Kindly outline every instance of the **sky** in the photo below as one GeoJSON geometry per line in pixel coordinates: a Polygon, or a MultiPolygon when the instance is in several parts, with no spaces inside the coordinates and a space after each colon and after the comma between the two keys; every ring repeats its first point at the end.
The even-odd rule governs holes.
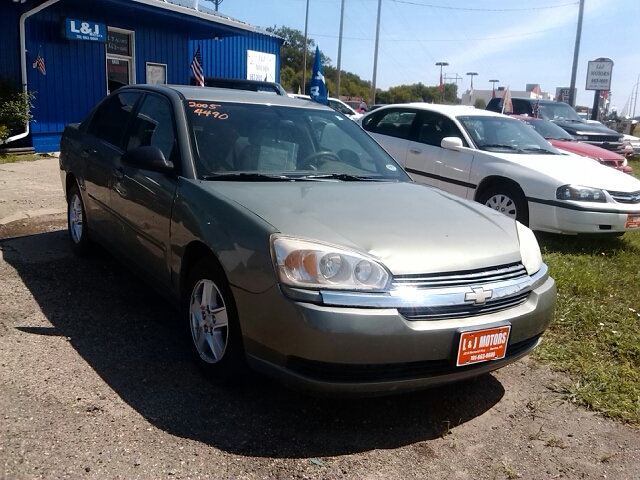
{"type": "MultiPolygon", "coordinates": [[[[524,90],[527,83],[539,83],[543,91],[555,92],[556,87],[569,87],[579,9],[578,0],[382,0],[377,86],[383,89],[396,85],[422,82],[427,85],[436,85],[439,81],[439,69],[435,62],[447,62],[444,73],[464,77],[458,82],[459,94],[470,87],[468,72],[477,72],[474,82],[474,89],[491,89],[490,79],[498,79],[500,86],[508,86],[513,90],[524,90]]],[[[577,104],[592,106],[593,92],[584,90],[588,61],[603,57],[614,60],[611,102],[621,113],[640,74],[640,0],[586,0],[576,85],[578,89],[577,104]]],[[[341,68],[368,80],[372,79],[375,36],[377,0],[345,0],[345,8],[341,68]]],[[[219,8],[220,12],[260,27],[285,26],[304,31],[306,0],[223,0],[219,8]]],[[[341,0],[310,0],[308,36],[314,38],[335,66],[337,58],[341,0]]],[[[200,0],[205,6],[214,6],[207,0],[200,0]]]]}

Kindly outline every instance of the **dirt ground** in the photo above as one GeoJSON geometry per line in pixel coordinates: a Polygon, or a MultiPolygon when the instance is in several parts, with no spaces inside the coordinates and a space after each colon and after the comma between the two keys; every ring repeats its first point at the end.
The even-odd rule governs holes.
{"type": "Polygon", "coordinates": [[[171,306],[100,250],[90,259],[79,259],[71,255],[65,230],[64,207],[56,159],[0,166],[0,282],[0,478],[120,477],[217,478],[584,478],[640,478],[640,431],[565,402],[550,388],[568,379],[529,359],[471,381],[412,394],[359,400],[316,399],[294,392],[256,374],[236,388],[218,386],[203,378],[188,361],[171,306]]]}

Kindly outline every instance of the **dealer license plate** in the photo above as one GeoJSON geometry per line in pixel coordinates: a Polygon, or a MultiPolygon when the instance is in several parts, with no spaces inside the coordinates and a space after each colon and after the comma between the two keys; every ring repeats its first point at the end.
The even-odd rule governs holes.
{"type": "Polygon", "coordinates": [[[505,357],[511,326],[507,325],[504,326],[461,333],[457,359],[457,366],[461,366],[473,364],[491,360],[497,360],[505,357]]]}
{"type": "Polygon", "coordinates": [[[631,214],[627,216],[625,227],[626,228],[640,228],[640,215],[631,215],[631,214]]]}

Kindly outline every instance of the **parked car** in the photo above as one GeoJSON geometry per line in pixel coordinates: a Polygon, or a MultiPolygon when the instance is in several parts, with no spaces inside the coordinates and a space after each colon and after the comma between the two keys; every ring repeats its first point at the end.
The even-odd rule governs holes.
{"type": "Polygon", "coordinates": [[[374,104],[370,106],[369,109],[370,112],[380,107],[387,105],[388,104],[374,104]]]}
{"type": "Polygon", "coordinates": [[[609,150],[586,143],[577,141],[563,129],[550,121],[536,118],[518,115],[513,115],[514,118],[518,118],[529,125],[555,147],[560,150],[569,152],[595,160],[605,165],[627,173],[631,173],[632,169],[628,164],[627,159],[623,156],[609,150]]]}
{"type": "MultiPolygon", "coordinates": [[[[591,123],[582,119],[572,107],[566,103],[546,100],[539,100],[528,98],[512,98],[514,112],[504,112],[514,114],[540,118],[552,121],[570,134],[577,140],[619,153],[623,153],[623,135],[599,123],[591,123]]],[[[502,113],[502,98],[492,98],[485,109],[498,113],[502,113]]]]}
{"type": "Polygon", "coordinates": [[[611,168],[573,156],[563,155],[531,128],[520,121],[494,112],[463,107],[415,103],[383,107],[363,117],[359,122],[417,181],[440,188],[464,198],[473,199],[508,215],[535,230],[573,234],[582,233],[621,234],[640,225],[640,180],[611,168]]]}
{"type": "Polygon", "coordinates": [[[640,155],[640,138],[630,135],[624,135],[623,139],[625,156],[640,155]]]}
{"type": "Polygon", "coordinates": [[[323,392],[394,392],[469,378],[501,367],[531,352],[554,315],[556,290],[532,231],[512,219],[436,189],[413,183],[399,165],[357,125],[325,106],[289,97],[237,90],[183,86],[134,85],[122,88],[102,101],[81,124],[67,125],[61,141],[61,177],[68,203],[69,235],[74,252],[84,255],[93,241],[101,243],[176,304],[196,362],[212,376],[227,379],[241,374],[245,363],[292,386],[323,392]]]}
{"type": "MultiPolygon", "coordinates": [[[[328,97],[328,106],[337,111],[345,115],[353,120],[359,119],[363,115],[357,112],[352,108],[348,105],[339,99],[328,97]]],[[[309,101],[313,101],[310,96],[306,95],[296,94],[289,94],[291,97],[309,101]]]]}
{"type": "Polygon", "coordinates": [[[368,109],[367,104],[363,101],[355,101],[349,100],[344,102],[357,112],[361,114],[367,113],[368,109]]]}

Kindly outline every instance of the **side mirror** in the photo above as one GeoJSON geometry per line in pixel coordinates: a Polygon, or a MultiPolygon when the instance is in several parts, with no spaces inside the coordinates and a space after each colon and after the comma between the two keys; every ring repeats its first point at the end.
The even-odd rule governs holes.
{"type": "Polygon", "coordinates": [[[172,162],[165,159],[163,152],[158,147],[152,146],[142,146],[130,150],[123,154],[121,158],[121,163],[125,165],[143,170],[153,171],[160,173],[169,174],[174,172],[174,166],[172,162]]]}
{"type": "Polygon", "coordinates": [[[441,147],[445,149],[453,150],[457,150],[458,148],[463,147],[463,143],[461,139],[457,137],[446,137],[442,139],[441,143],[441,147]]]}

